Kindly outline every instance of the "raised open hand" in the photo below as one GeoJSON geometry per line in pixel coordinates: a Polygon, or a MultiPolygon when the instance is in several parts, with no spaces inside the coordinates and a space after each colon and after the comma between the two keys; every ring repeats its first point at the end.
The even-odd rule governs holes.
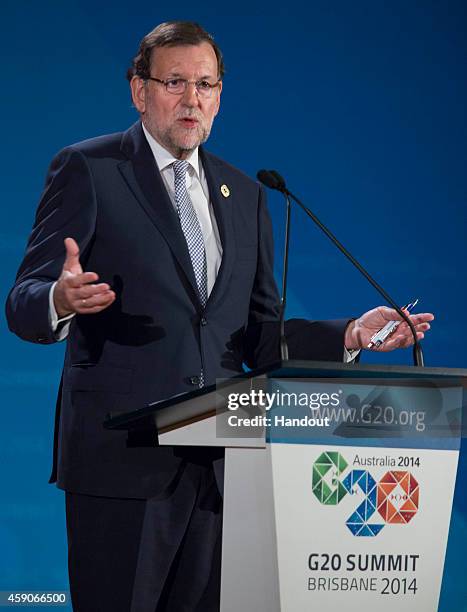
{"type": "Polygon", "coordinates": [[[112,304],[115,299],[115,293],[107,283],[96,283],[98,276],[95,272],[83,272],[79,257],[79,246],[73,238],[66,238],[64,242],[66,250],[66,257],[61,274],[55,287],[53,298],[58,317],[62,318],[73,313],[86,314],[92,314],[100,312],[112,304]]]}

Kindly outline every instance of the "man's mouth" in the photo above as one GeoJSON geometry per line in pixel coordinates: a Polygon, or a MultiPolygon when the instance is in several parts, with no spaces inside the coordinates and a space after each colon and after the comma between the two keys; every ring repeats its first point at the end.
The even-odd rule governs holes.
{"type": "Polygon", "coordinates": [[[177,120],[185,127],[188,128],[192,128],[197,126],[199,121],[195,118],[191,117],[184,117],[177,120]]]}

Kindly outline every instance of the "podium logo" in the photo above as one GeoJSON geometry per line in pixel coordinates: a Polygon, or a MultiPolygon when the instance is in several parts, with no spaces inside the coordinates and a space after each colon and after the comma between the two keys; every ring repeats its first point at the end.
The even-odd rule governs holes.
{"type": "Polygon", "coordinates": [[[387,471],[377,483],[368,470],[354,469],[343,476],[349,464],[339,452],[328,451],[323,453],[318,457],[313,465],[312,482],[313,493],[322,505],[338,505],[347,494],[363,496],[363,500],[345,522],[347,526],[354,536],[363,536],[374,537],[383,529],[386,524],[408,524],[418,511],[419,497],[419,484],[409,471],[387,471]],[[369,522],[375,520],[375,514],[378,519],[383,519],[383,522],[369,522]]]}

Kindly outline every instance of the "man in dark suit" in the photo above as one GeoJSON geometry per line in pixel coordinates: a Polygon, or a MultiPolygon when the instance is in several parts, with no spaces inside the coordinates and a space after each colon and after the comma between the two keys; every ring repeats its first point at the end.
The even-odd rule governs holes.
{"type": "MultiPolygon", "coordinates": [[[[245,361],[252,368],[277,360],[279,302],[272,269],[272,234],[262,188],[239,171],[202,149],[219,108],[223,73],[222,56],[212,37],[195,23],[173,22],[157,27],[143,39],[130,74],[132,98],[142,120],[123,133],[100,137],[65,148],[52,162],[26,253],[6,306],[10,329],[26,340],[47,344],[67,337],[67,350],[57,406],[52,481],[66,491],[70,584],[75,611],[217,610],[219,606],[219,578],[222,499],[214,468],[223,459],[219,450],[183,448],[127,448],[125,433],[103,430],[102,423],[107,412],[128,411],[241,372],[245,361]]],[[[353,321],[288,321],[286,330],[291,358],[342,360],[345,349],[364,348],[373,332],[397,314],[380,307],[353,321]]],[[[399,331],[384,348],[410,345],[410,336],[401,324],[399,331]]],[[[421,338],[432,315],[417,315],[414,320],[421,338]]]]}

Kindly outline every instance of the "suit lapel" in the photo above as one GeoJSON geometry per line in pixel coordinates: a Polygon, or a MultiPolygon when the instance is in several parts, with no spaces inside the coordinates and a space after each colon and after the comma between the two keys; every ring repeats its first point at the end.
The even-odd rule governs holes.
{"type": "Polygon", "coordinates": [[[140,122],[138,122],[125,132],[122,139],[122,150],[129,159],[119,164],[119,170],[137,200],[166,241],[190,284],[199,306],[201,306],[195,277],[185,238],[181,229],[179,220],[159,172],[151,150],[142,130],[140,122]]]}
{"type": "Polygon", "coordinates": [[[233,264],[235,260],[235,240],[232,215],[236,196],[235,191],[235,186],[231,185],[225,171],[226,166],[219,160],[212,156],[201,147],[199,151],[209,189],[209,193],[219,231],[223,252],[221,265],[212,291],[208,300],[207,307],[216,302],[222,294],[228,287],[229,281],[232,271],[233,264]],[[226,198],[222,193],[221,186],[227,186],[230,193],[226,198]]]}

